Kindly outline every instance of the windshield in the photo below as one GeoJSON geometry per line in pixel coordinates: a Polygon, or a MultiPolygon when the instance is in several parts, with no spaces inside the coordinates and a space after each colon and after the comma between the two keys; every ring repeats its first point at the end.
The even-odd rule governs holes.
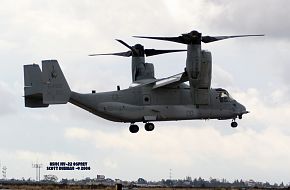
{"type": "Polygon", "coordinates": [[[220,102],[228,102],[233,100],[233,99],[227,91],[223,90],[221,91],[219,91],[219,98],[220,102]]]}

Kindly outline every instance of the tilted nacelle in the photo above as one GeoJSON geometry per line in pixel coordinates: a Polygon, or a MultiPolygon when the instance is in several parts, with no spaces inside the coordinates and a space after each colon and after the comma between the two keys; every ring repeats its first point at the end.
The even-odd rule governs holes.
{"type": "Polygon", "coordinates": [[[201,68],[199,78],[199,87],[202,88],[208,88],[208,90],[211,86],[212,67],[212,61],[211,52],[203,50],[202,49],[201,56],[201,68]]]}
{"type": "Polygon", "coordinates": [[[132,80],[133,82],[144,79],[155,79],[154,70],[154,65],[151,63],[145,63],[145,61],[144,57],[132,57],[132,80]]]}
{"type": "Polygon", "coordinates": [[[193,58],[191,60],[187,59],[187,66],[186,68],[189,78],[190,85],[193,102],[196,105],[206,105],[210,104],[210,98],[209,93],[211,85],[212,67],[212,60],[211,53],[208,51],[202,50],[200,51],[194,53],[197,53],[193,56],[189,56],[193,58]]]}
{"type": "Polygon", "coordinates": [[[209,43],[221,40],[232,38],[242,37],[257,36],[265,36],[263,35],[246,35],[224,36],[204,36],[199,32],[195,30],[190,32],[176,37],[156,37],[136,36],[134,37],[168,41],[184,44],[187,44],[187,49],[186,70],[187,78],[190,84],[190,87],[192,102],[197,108],[200,105],[206,105],[210,104],[209,92],[210,88],[211,78],[211,56],[210,52],[208,52],[201,50],[201,42],[205,43],[209,43]]]}

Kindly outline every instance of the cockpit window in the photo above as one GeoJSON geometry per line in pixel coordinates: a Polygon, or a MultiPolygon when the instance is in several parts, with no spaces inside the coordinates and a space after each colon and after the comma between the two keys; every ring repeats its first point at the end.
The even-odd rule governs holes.
{"type": "Polygon", "coordinates": [[[219,98],[220,102],[228,102],[232,101],[232,98],[227,91],[220,91],[219,94],[219,98]]]}

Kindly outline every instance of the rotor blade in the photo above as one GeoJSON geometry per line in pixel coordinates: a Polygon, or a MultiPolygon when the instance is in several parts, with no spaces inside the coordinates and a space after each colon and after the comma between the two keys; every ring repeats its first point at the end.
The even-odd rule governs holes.
{"type": "Polygon", "coordinates": [[[132,37],[141,38],[152,39],[157,40],[170,41],[179,43],[183,43],[185,44],[187,43],[182,36],[174,37],[152,37],[138,36],[134,36],[132,37]]]}
{"type": "Polygon", "coordinates": [[[259,36],[265,36],[264,34],[260,34],[258,35],[243,35],[227,36],[202,36],[202,42],[207,43],[208,43],[221,40],[232,38],[243,37],[259,36]]]}
{"type": "Polygon", "coordinates": [[[131,50],[134,54],[138,54],[136,50],[134,48],[123,41],[119,39],[116,39],[116,40],[131,50]]]}
{"type": "Polygon", "coordinates": [[[201,33],[200,33],[196,31],[190,31],[192,32],[185,34],[180,35],[182,36],[174,37],[155,37],[137,36],[133,36],[133,37],[150,39],[159,40],[169,41],[186,44],[200,44],[200,40],[201,41],[205,43],[209,43],[212,42],[226,39],[231,38],[243,37],[260,36],[264,36],[264,34],[254,35],[244,35],[226,36],[204,36],[200,37],[201,33]]]}
{"type": "Polygon", "coordinates": [[[112,55],[121,56],[128,57],[132,56],[132,51],[128,51],[126,52],[112,53],[98,54],[91,54],[88,56],[93,56],[108,55],[112,55]]]}
{"type": "Polygon", "coordinates": [[[145,49],[145,54],[148,58],[148,56],[153,56],[155,55],[168,53],[177,52],[188,51],[186,50],[161,50],[149,49],[145,49]]]}
{"type": "Polygon", "coordinates": [[[194,30],[190,32],[176,37],[152,37],[138,36],[134,36],[132,37],[143,38],[159,40],[169,41],[178,43],[189,44],[200,44],[201,42],[201,33],[195,30],[194,30]]]}

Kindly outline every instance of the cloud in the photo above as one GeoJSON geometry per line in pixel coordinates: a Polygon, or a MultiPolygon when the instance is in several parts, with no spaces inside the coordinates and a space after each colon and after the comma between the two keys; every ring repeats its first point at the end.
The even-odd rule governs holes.
{"type": "Polygon", "coordinates": [[[0,116],[6,115],[14,113],[14,115],[17,109],[16,108],[17,105],[15,99],[15,95],[12,90],[13,88],[13,86],[9,86],[9,85],[1,81],[0,82],[0,108],[1,106],[0,112],[0,116]]]}
{"type": "Polygon", "coordinates": [[[288,33],[290,26],[289,22],[285,22],[289,17],[288,11],[290,7],[289,2],[285,1],[279,1],[274,4],[272,0],[244,1],[232,1],[227,0],[223,1],[216,1],[215,6],[216,7],[221,10],[217,16],[210,18],[210,27],[216,29],[227,31],[231,31],[239,34],[242,33],[250,33],[265,34],[269,37],[274,38],[290,40],[288,33]]]}
{"type": "MultiPolygon", "coordinates": [[[[12,157],[19,157],[14,170],[10,170],[12,176],[18,176],[19,167],[28,162],[27,168],[23,168],[21,175],[34,175],[29,160],[38,157],[43,160],[86,158],[95,161],[106,176],[117,176],[123,179],[127,179],[145,175],[148,179],[156,180],[167,176],[169,168],[173,167],[176,178],[182,178],[186,175],[209,177],[247,178],[273,180],[288,180],[289,172],[289,129],[287,120],[289,116],[289,99],[288,48],[289,15],[287,8],[290,4],[286,1],[229,1],[225,0],[209,1],[172,0],[168,1],[137,1],[131,0],[120,3],[108,0],[101,3],[94,1],[57,1],[41,2],[30,0],[24,1],[3,1],[0,11],[1,35],[0,44],[2,71],[1,75],[6,82],[0,82],[0,117],[13,113],[16,107],[19,113],[16,118],[4,117],[2,130],[5,135],[3,142],[10,142],[5,147],[13,152],[12,156],[3,158],[12,165],[12,157]],[[39,64],[42,59],[51,58],[58,59],[72,89],[83,92],[115,90],[120,83],[122,89],[131,82],[130,59],[122,58],[91,58],[86,54],[125,51],[124,47],[113,40],[118,37],[130,44],[140,42],[149,48],[180,48],[184,45],[154,41],[144,41],[131,38],[132,35],[177,35],[196,29],[207,35],[215,34],[219,35],[251,33],[267,33],[267,42],[251,44],[231,44],[231,40],[207,46],[214,52],[213,57],[213,84],[227,88],[231,94],[252,112],[239,121],[239,129],[231,129],[229,125],[230,121],[199,121],[165,122],[156,123],[156,130],[150,134],[141,129],[140,134],[134,135],[129,133],[127,124],[113,123],[99,118],[78,108],[69,109],[63,105],[51,106],[46,109],[23,109],[23,101],[15,101],[15,94],[20,97],[23,93],[22,85],[11,88],[15,82],[22,83],[23,75],[22,65],[34,61],[39,64]],[[35,146],[35,138],[42,143],[35,146]],[[127,126],[121,130],[120,126],[127,126]],[[243,87],[237,90],[236,86],[243,87]],[[12,140],[16,136],[18,140],[12,140]]],[[[156,71],[165,78],[168,72],[174,74],[178,71],[183,71],[185,62],[184,54],[166,55],[148,59],[148,61],[154,60],[156,71]]],[[[6,154],[2,150],[1,159],[6,154]]]]}
{"type": "Polygon", "coordinates": [[[213,87],[228,86],[232,86],[234,82],[234,78],[230,73],[225,70],[220,66],[219,65],[215,65],[213,66],[212,75],[212,85],[213,87]]]}
{"type": "Polygon", "coordinates": [[[48,163],[52,161],[78,161],[77,157],[76,157],[73,155],[67,153],[57,152],[51,152],[47,153],[39,152],[34,152],[27,150],[18,150],[14,153],[17,159],[18,158],[20,160],[30,161],[34,161],[38,160],[42,162],[48,163]]]}
{"type": "Polygon", "coordinates": [[[245,91],[234,91],[233,96],[239,101],[245,104],[245,105],[250,112],[246,117],[249,121],[248,123],[255,127],[253,124],[255,124],[258,126],[263,126],[263,128],[271,127],[275,128],[279,128],[279,130],[286,132],[290,135],[288,127],[289,124],[287,120],[290,116],[290,102],[285,100],[285,97],[287,97],[288,91],[283,90],[276,87],[275,89],[269,88],[267,94],[262,93],[258,90],[253,88],[245,91]]]}
{"type": "Polygon", "coordinates": [[[116,152],[111,154],[112,157],[104,159],[104,165],[107,167],[120,169],[130,167],[130,163],[137,157],[142,159],[142,163],[146,165],[162,163],[163,166],[161,171],[170,166],[177,169],[190,171],[196,169],[202,174],[207,174],[200,170],[202,165],[205,171],[214,170],[206,175],[224,176],[223,172],[230,170],[235,170],[231,175],[226,177],[230,179],[238,178],[242,176],[245,179],[252,176],[248,174],[248,170],[258,170],[260,176],[254,179],[269,180],[273,174],[281,177],[277,172],[285,173],[290,166],[288,163],[290,156],[286,150],[290,144],[289,136],[286,135],[278,129],[272,128],[267,128],[261,132],[258,132],[248,128],[245,129],[241,128],[229,135],[222,135],[214,126],[200,127],[181,126],[177,127],[173,124],[157,129],[154,133],[146,134],[142,131],[137,138],[134,134],[130,134],[127,130],[121,133],[107,132],[96,130],[92,130],[82,129],[80,134],[87,134],[78,136],[70,134],[80,131],[80,129],[71,129],[67,138],[94,143],[96,147],[96,151],[101,149],[105,149],[110,152],[116,152]],[[119,151],[126,152],[126,162],[123,155],[118,155],[119,151]],[[219,164],[223,165],[227,163],[229,168],[220,168],[219,164]],[[279,159],[279,163],[275,162],[279,159]],[[267,171],[268,174],[263,173],[267,171]]]}
{"type": "MultiPolygon", "coordinates": [[[[81,128],[77,127],[67,129],[65,132],[65,139],[75,140],[80,142],[93,144],[97,152],[100,151],[112,152],[109,157],[103,158],[103,165],[114,170],[121,170],[131,165],[133,160],[141,158],[144,165],[153,165],[150,167],[158,167],[160,171],[156,171],[157,177],[162,177],[161,171],[167,168],[177,168],[183,171],[187,171],[194,175],[200,175],[204,177],[225,177],[233,180],[237,178],[249,179],[252,178],[263,181],[282,180],[287,180],[285,177],[288,173],[290,155],[287,150],[290,145],[288,123],[285,118],[290,118],[290,103],[282,101],[277,101],[277,97],[282,98],[286,96],[287,91],[276,89],[270,89],[268,94],[261,93],[258,89],[251,88],[244,91],[234,89],[230,89],[234,97],[240,102],[246,105],[250,113],[245,115],[243,119],[238,121],[240,124],[237,129],[232,129],[228,126],[224,126],[224,121],[210,121],[206,123],[197,121],[179,122],[170,122],[156,123],[156,128],[153,133],[149,133],[142,130],[136,135],[128,132],[128,129],[113,131],[107,131],[96,129],[81,128]],[[117,153],[126,152],[127,156],[117,153]],[[252,174],[248,173],[253,170],[252,174]],[[114,159],[117,155],[118,159],[114,159]]],[[[180,173],[181,177],[185,173],[180,173]]]]}
{"type": "MultiPolygon", "coordinates": [[[[41,173],[41,178],[46,174],[50,174],[53,172],[46,170],[46,167],[49,166],[49,162],[56,162],[65,161],[67,162],[80,161],[79,157],[66,152],[58,152],[54,151],[50,152],[46,151],[32,151],[28,149],[17,149],[11,150],[8,148],[0,148],[1,162],[1,166],[7,166],[7,178],[10,179],[14,178],[21,179],[22,177],[35,179],[35,170],[31,166],[32,163],[37,163],[42,164],[41,173]]],[[[56,171],[52,173],[56,175],[61,179],[63,177],[79,178],[80,174],[76,172],[56,171]]]]}
{"type": "Polygon", "coordinates": [[[116,160],[113,160],[109,158],[110,159],[105,159],[104,162],[104,166],[111,169],[115,169],[118,168],[118,163],[117,165],[116,160]]]}

